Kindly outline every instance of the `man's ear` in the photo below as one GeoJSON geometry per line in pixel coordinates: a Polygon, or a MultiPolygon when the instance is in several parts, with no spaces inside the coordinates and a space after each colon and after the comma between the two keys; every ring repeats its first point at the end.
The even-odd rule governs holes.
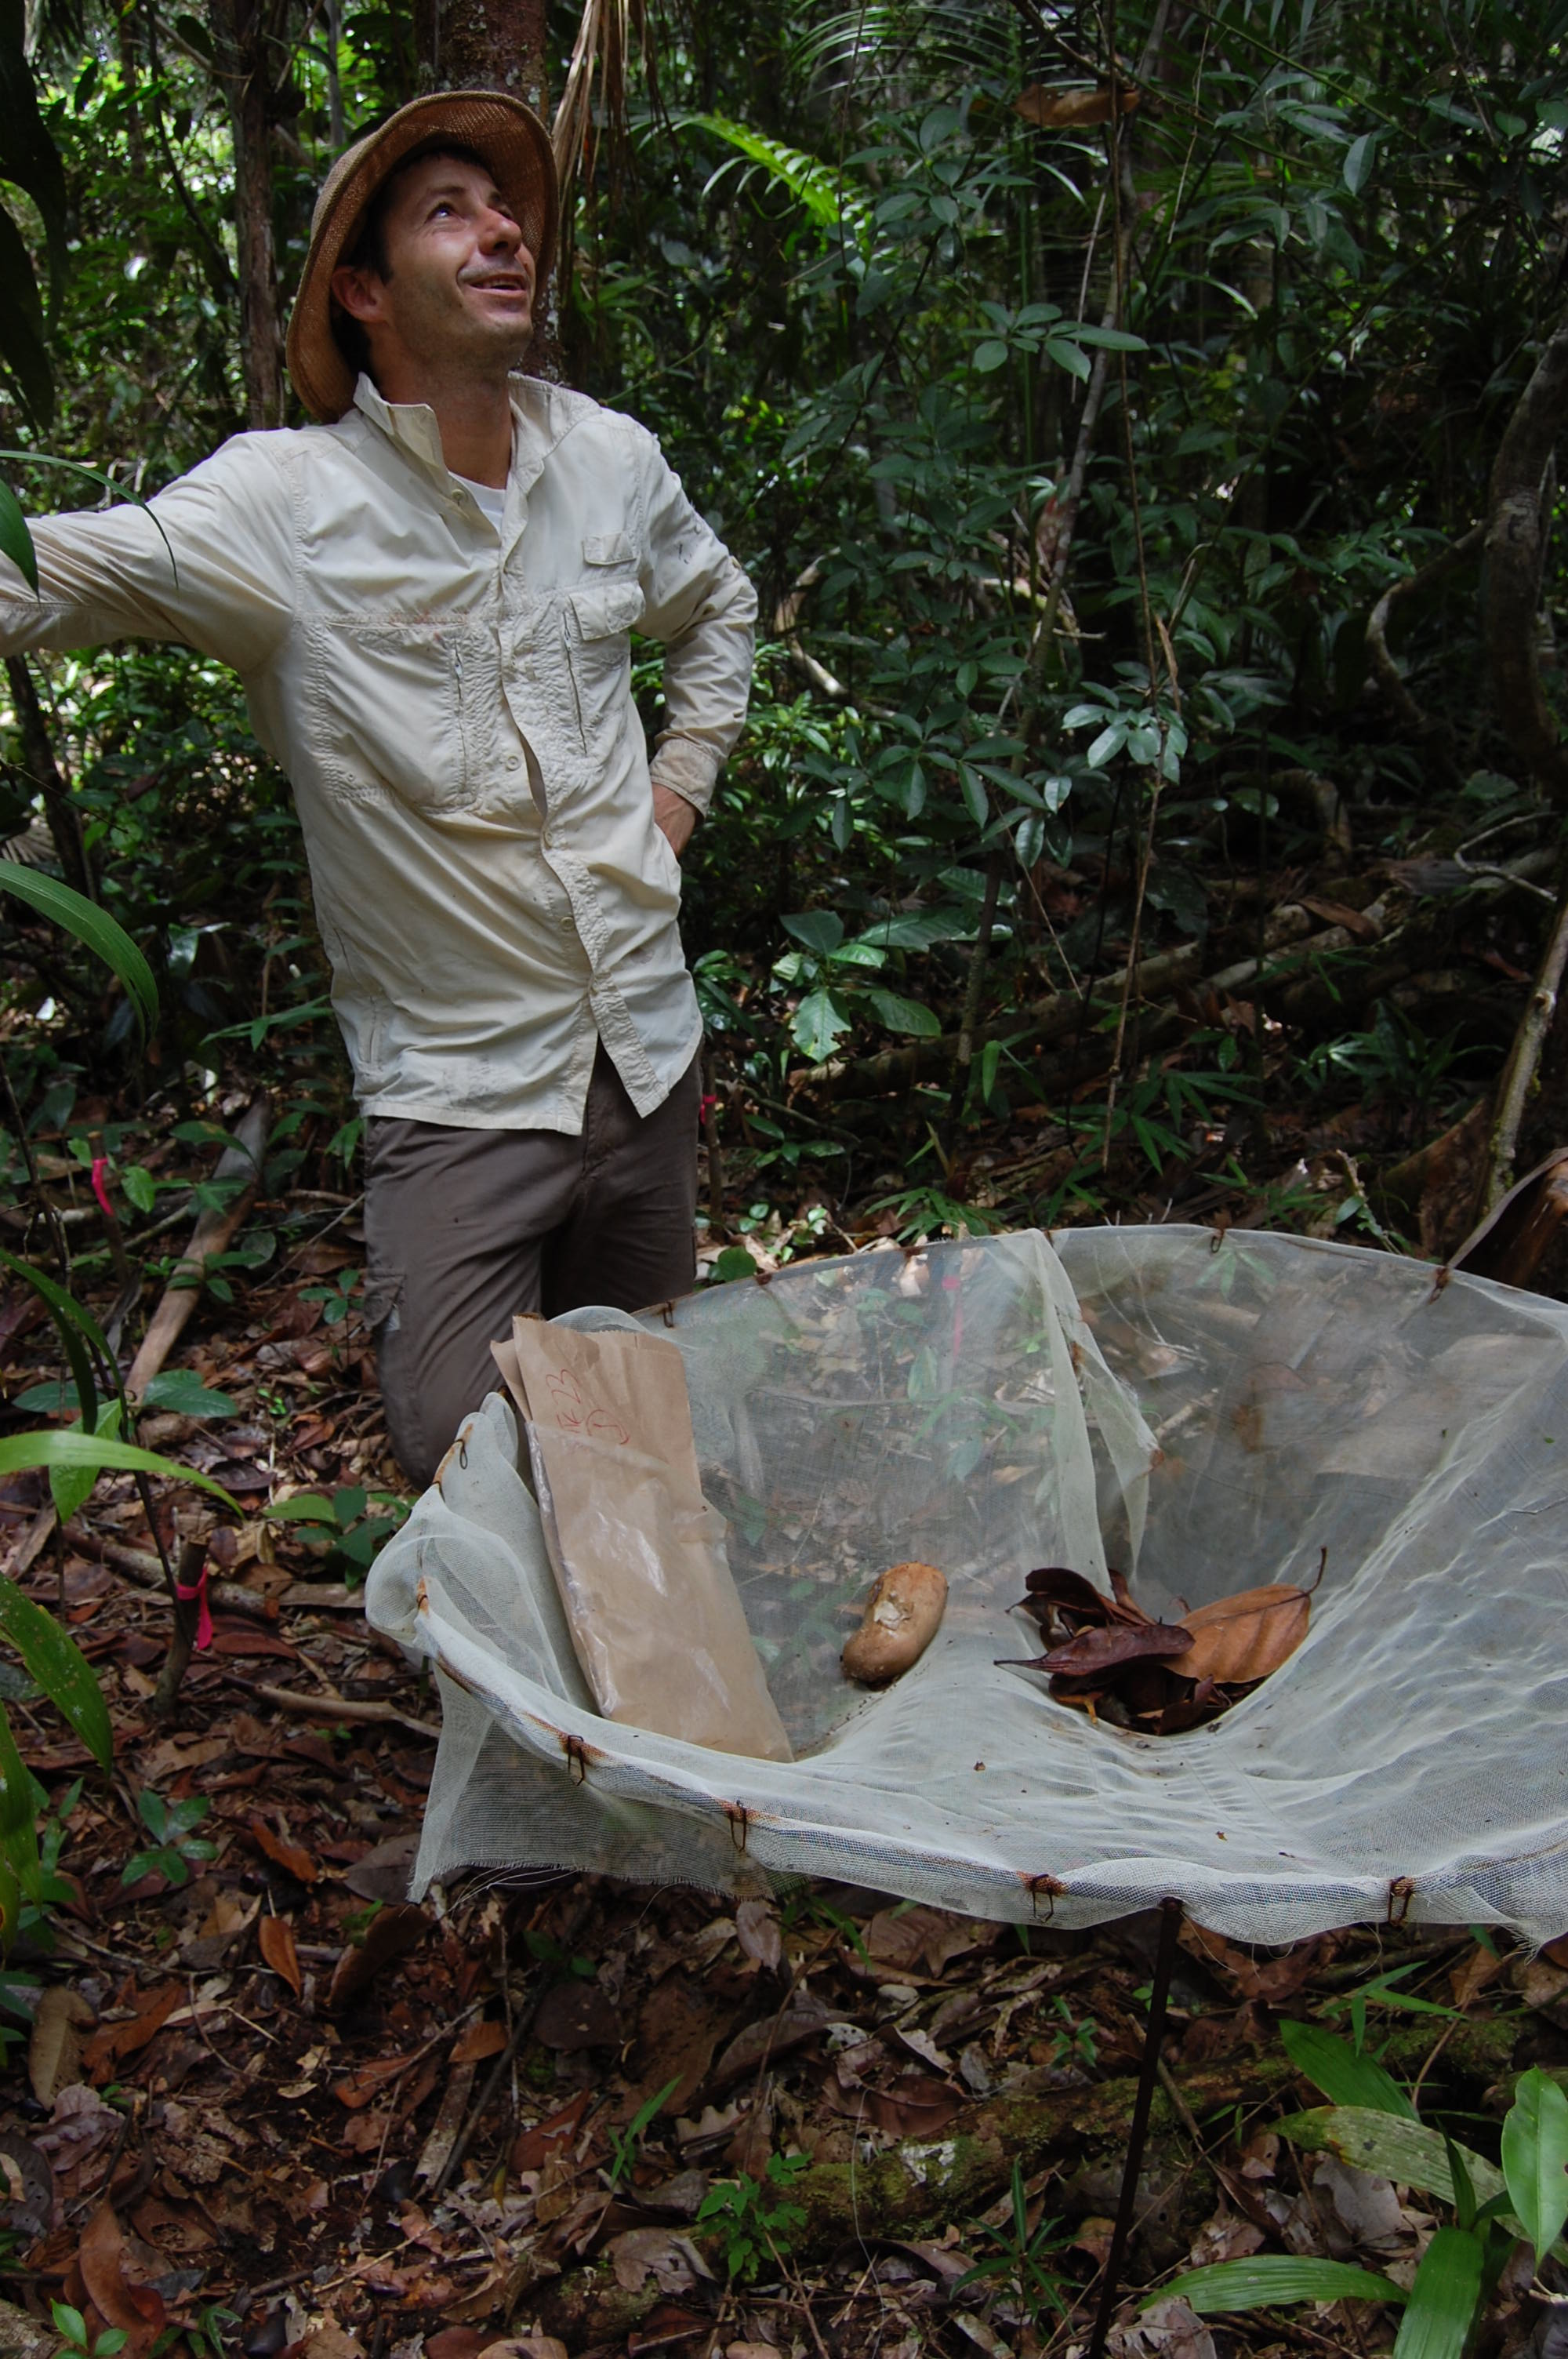
{"type": "Polygon", "coordinates": [[[362,266],[343,266],[333,271],[330,281],[331,294],[340,307],[351,319],[367,325],[381,321],[384,316],[384,281],[374,270],[362,266]]]}

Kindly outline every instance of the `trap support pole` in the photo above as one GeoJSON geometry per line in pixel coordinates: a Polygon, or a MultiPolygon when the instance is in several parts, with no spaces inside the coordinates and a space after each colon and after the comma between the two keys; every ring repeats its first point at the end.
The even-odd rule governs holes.
{"type": "Polygon", "coordinates": [[[1114,2314],[1122,2266],[1133,2223],[1139,2177],[1145,2146],[1154,2087],[1158,2074],[1169,1990],[1176,1954],[1177,1940],[1184,1912],[1180,1900],[1169,1897],[1161,1903],[1159,1936],[1153,1968],[1147,2027],[1114,2228],[1104,2268],[1098,2310],[1087,2351],[1087,2359],[1102,2359],[1114,2314]]]}

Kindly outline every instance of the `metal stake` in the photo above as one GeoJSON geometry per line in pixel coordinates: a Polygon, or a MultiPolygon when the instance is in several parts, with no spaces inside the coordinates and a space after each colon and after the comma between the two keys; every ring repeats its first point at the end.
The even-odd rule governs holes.
{"type": "Polygon", "coordinates": [[[1168,1897],[1161,1905],[1161,1927],[1153,1970],[1146,2034],[1114,2229],[1105,2267],[1098,2310],[1087,2347],[1087,2359],[1102,2359],[1114,2313],[1122,2266],[1133,2223],[1138,2184],[1160,2060],[1169,1990],[1184,1910],[1179,1900],[1168,1897]]]}

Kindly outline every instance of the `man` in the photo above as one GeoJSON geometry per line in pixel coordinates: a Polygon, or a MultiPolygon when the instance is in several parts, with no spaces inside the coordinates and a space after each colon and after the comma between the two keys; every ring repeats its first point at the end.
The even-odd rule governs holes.
{"type": "Polygon", "coordinates": [[[516,375],[552,258],[558,203],[548,135],[529,110],[506,95],[471,92],[418,99],[338,160],[323,190],[288,334],[289,374],[317,426],[240,436],[150,504],[56,519],[37,527],[41,597],[10,567],[0,572],[0,646],[72,647],[133,634],[182,640],[232,665],[243,680],[257,736],[292,778],[366,1140],[367,1294],[394,1447],[412,1478],[429,1480],[460,1419],[495,1381],[488,1349],[515,1311],[601,1302],[634,1310],[692,1285],[700,1021],[678,934],[679,857],[745,716],[756,601],[743,575],[694,510],[645,429],[576,394],[516,375]],[[629,686],[632,626],[665,642],[666,723],[651,766],[629,686]]]}

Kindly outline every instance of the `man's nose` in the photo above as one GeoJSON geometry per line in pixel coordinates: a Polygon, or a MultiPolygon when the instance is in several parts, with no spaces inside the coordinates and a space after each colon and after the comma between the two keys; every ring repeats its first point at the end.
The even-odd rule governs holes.
{"type": "Polygon", "coordinates": [[[523,234],[518,223],[508,215],[498,211],[490,211],[481,230],[481,240],[488,252],[504,251],[514,255],[523,249],[523,234]]]}

